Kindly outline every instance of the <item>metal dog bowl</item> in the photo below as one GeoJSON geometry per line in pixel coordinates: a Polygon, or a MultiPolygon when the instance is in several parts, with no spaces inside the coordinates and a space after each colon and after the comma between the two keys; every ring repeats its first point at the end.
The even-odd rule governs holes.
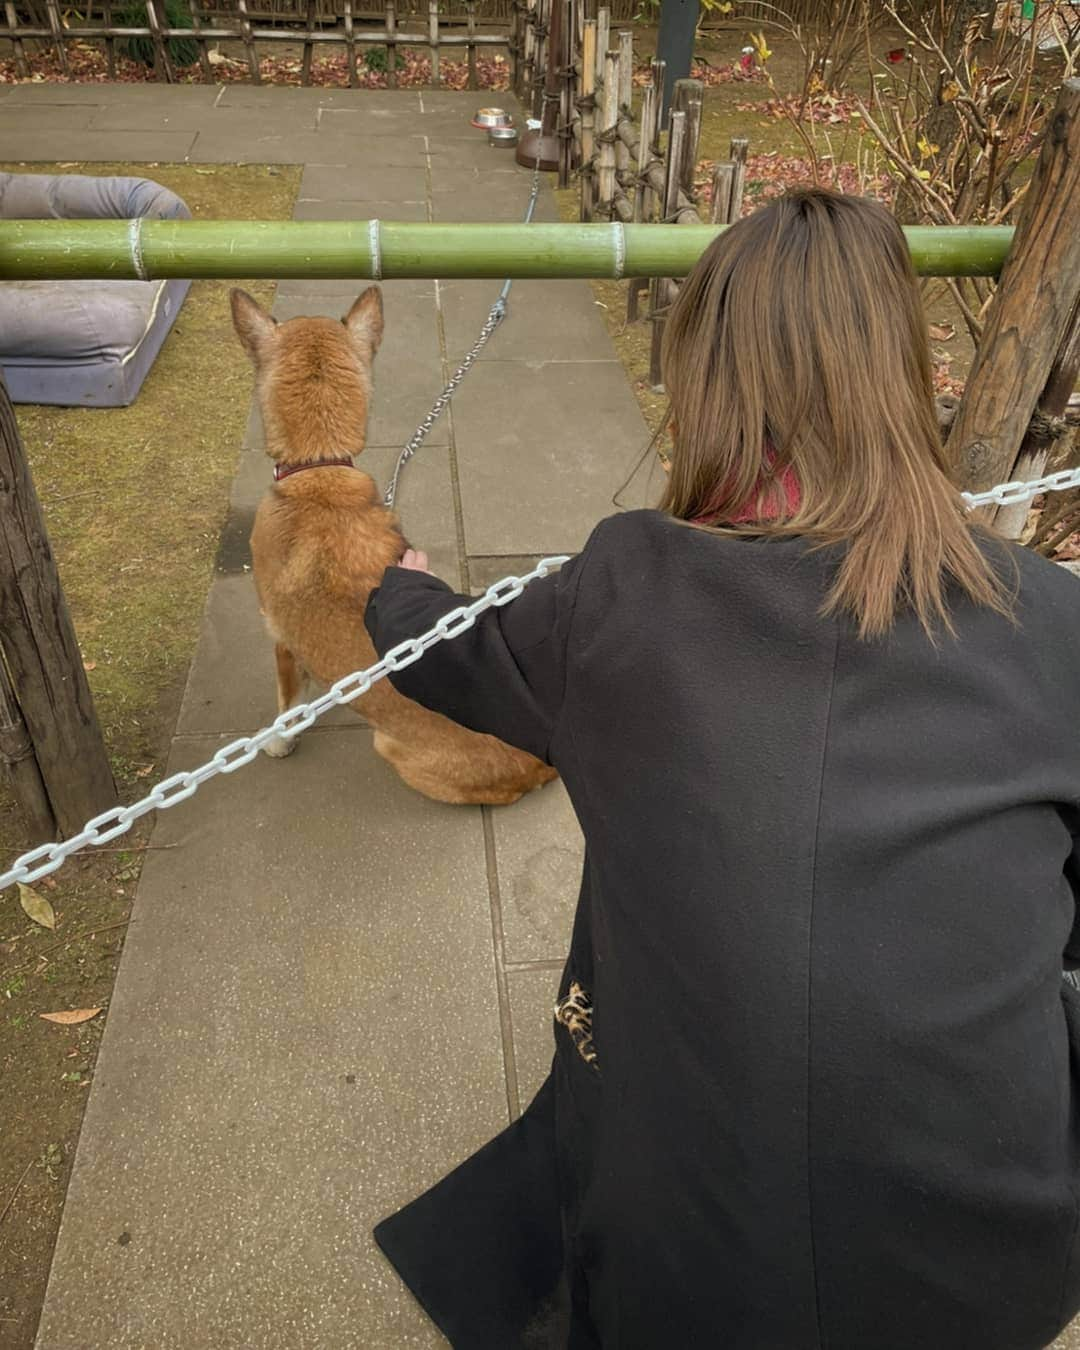
{"type": "Polygon", "coordinates": [[[478,129],[488,129],[502,127],[508,127],[512,125],[512,117],[503,109],[495,107],[487,107],[479,109],[472,120],[471,125],[478,129]]]}
{"type": "Polygon", "coordinates": [[[488,129],[488,140],[489,144],[496,147],[509,148],[516,146],[518,139],[518,130],[512,126],[495,126],[488,129]]]}

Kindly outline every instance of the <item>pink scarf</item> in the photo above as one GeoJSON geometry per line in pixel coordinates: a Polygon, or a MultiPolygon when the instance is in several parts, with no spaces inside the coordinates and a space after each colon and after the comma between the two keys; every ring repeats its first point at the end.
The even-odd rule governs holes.
{"type": "MultiPolygon", "coordinates": [[[[716,513],[706,513],[693,519],[692,523],[710,525],[720,523],[735,524],[747,524],[777,518],[781,513],[776,506],[775,495],[770,493],[768,499],[760,492],[757,497],[736,514],[719,523],[716,513]]],[[[777,483],[784,493],[786,514],[791,515],[797,511],[801,503],[801,488],[792,468],[788,466],[780,473],[777,483]]]]}

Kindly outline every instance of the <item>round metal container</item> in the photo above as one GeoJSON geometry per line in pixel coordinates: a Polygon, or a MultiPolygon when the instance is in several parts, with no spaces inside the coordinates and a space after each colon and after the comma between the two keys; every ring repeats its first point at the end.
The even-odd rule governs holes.
{"type": "Polygon", "coordinates": [[[489,129],[497,127],[507,127],[512,125],[512,118],[504,109],[493,107],[480,108],[472,119],[471,126],[480,129],[489,129]]]}
{"type": "Polygon", "coordinates": [[[490,128],[488,132],[488,141],[490,145],[498,147],[509,148],[516,146],[518,139],[518,130],[512,126],[500,126],[490,128]]]}

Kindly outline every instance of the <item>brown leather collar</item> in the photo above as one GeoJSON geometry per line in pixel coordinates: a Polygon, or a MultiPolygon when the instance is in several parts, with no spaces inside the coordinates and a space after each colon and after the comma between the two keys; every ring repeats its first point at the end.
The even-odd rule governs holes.
{"type": "Polygon", "coordinates": [[[280,464],[275,464],[273,473],[275,481],[279,481],[304,470],[325,467],[354,467],[352,457],[341,457],[316,460],[293,465],[284,466],[280,464]]]}

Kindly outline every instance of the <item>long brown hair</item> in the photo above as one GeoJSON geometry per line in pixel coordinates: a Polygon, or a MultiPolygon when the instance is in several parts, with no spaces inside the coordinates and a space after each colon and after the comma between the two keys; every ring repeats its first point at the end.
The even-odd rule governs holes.
{"type": "Polygon", "coordinates": [[[882,206],[866,200],[813,188],[779,198],[728,229],[710,245],[683,286],[666,326],[663,351],[664,380],[672,404],[675,450],[661,508],[680,520],[730,521],[760,511],[760,522],[735,528],[759,534],[801,535],[820,543],[846,545],[824,612],[849,611],[864,638],[886,634],[900,609],[912,609],[929,633],[940,626],[951,632],[945,589],[950,579],[975,603],[1007,611],[1004,588],[977,545],[963,500],[949,479],[935,413],[926,323],[906,241],[896,221],[882,206]],[[790,511],[779,479],[789,472],[800,486],[799,504],[790,511]]]}

